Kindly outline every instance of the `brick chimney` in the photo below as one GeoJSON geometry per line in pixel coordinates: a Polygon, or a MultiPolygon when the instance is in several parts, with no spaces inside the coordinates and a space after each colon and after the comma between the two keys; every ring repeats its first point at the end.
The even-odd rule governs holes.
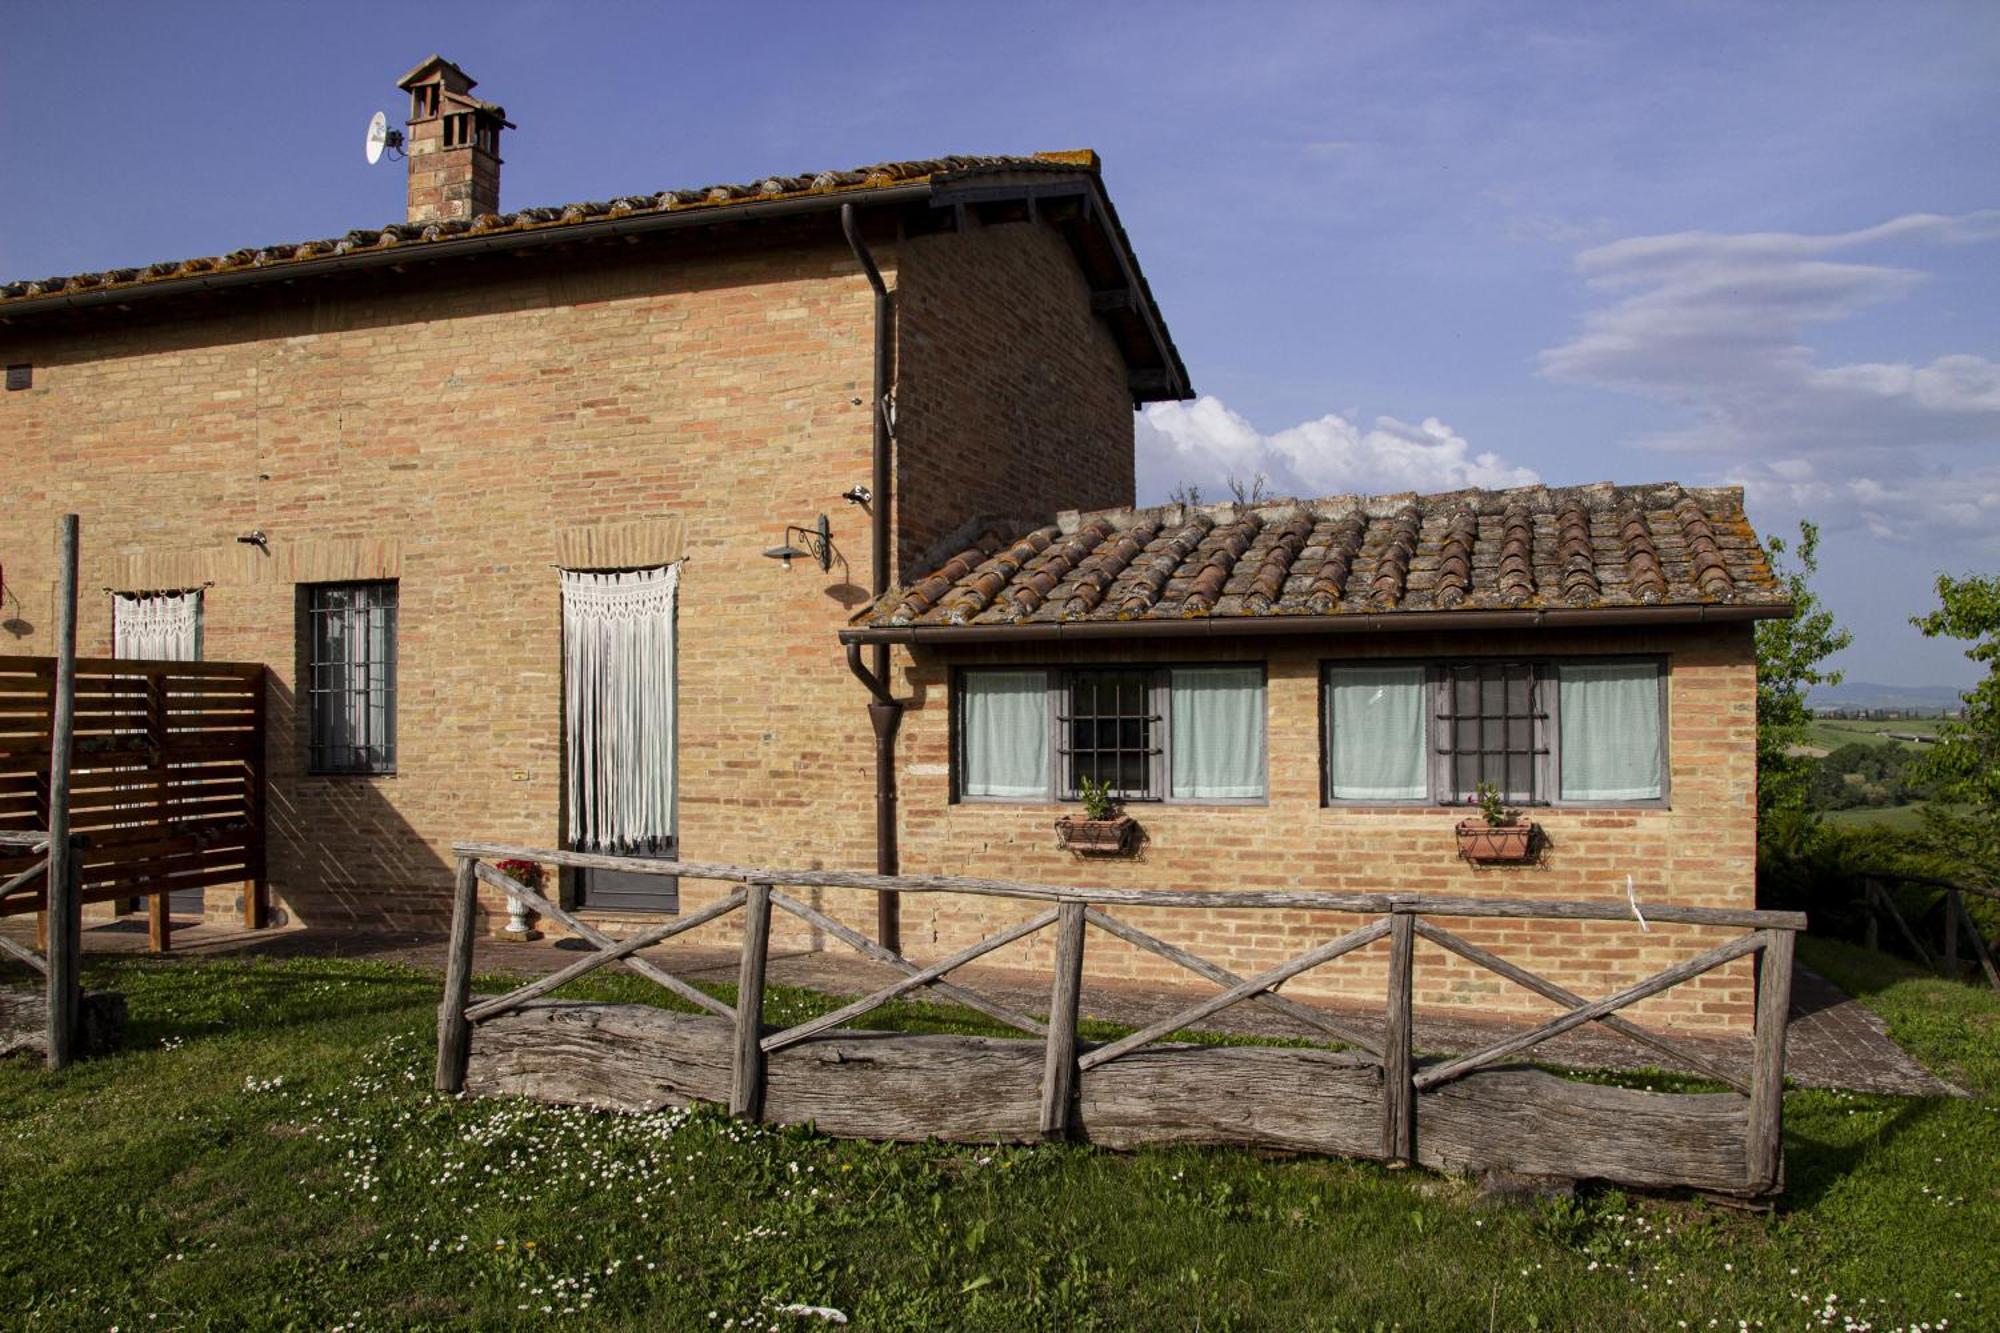
{"type": "Polygon", "coordinates": [[[514,128],[501,107],[470,95],[477,83],[455,64],[433,54],[398,81],[398,86],[411,94],[411,109],[404,146],[408,168],[407,218],[411,222],[471,218],[499,211],[500,130],[514,128]]]}

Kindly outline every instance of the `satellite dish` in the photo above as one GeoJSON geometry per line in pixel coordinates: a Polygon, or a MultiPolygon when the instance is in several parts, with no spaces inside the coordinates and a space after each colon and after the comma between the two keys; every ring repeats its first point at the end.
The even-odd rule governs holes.
{"type": "Polygon", "coordinates": [[[388,129],[385,113],[378,111],[370,120],[365,137],[365,153],[368,164],[373,165],[379,162],[385,150],[400,150],[405,138],[401,132],[388,129]]]}

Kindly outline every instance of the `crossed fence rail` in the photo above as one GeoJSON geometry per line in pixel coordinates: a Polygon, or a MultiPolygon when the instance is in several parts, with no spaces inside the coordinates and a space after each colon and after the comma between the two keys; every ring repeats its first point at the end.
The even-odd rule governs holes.
{"type": "Polygon", "coordinates": [[[1305,891],[1149,891],[1075,888],[953,876],[899,876],[661,861],[471,842],[456,844],[456,894],[439,1033],[436,1087],[445,1092],[464,1090],[473,1030],[606,965],[621,964],[731,1025],[729,1109],[741,1118],[762,1119],[767,1061],[780,1051],[828,1036],[899,997],[924,987],[1042,1041],[1038,1129],[1047,1138],[1076,1132],[1079,1079],[1239,1003],[1249,1002],[1290,1017],[1362,1053],[1357,1063],[1380,1074],[1379,1157],[1396,1163],[1414,1162],[1420,1097],[1587,1024],[1596,1024],[1721,1083],[1748,1102],[1742,1117],[1741,1174],[1729,1171],[1734,1192],[1764,1193],[1778,1188],[1781,1176],[1783,1074],[1795,935],[1806,923],[1802,913],[1661,906],[1646,911],[1651,922],[1741,929],[1746,932],[1602,998],[1590,1000],[1441,927],[1429,917],[1615,921],[1629,919],[1626,908],[1595,903],[1305,891]],[[1566,1008],[1557,1017],[1462,1056],[1419,1064],[1413,1042],[1414,943],[1419,938],[1566,1008]],[[935,963],[922,966],[784,892],[780,886],[908,893],[959,893],[1050,905],[935,963]],[[1357,914],[1376,918],[1253,976],[1242,976],[1109,914],[1116,907],[1299,909],[1357,914]],[[490,863],[504,858],[718,881],[741,886],[697,913],[615,940],[490,863]],[[1087,932],[1092,928],[1159,956],[1219,986],[1218,993],[1113,1041],[1085,1049],[1076,1032],[1087,932]],[[794,916],[904,976],[827,1014],[772,1032],[762,1019],[772,909],[794,916]],[[1617,1012],[1733,961],[1754,955],[1759,959],[1753,1054],[1747,1074],[1686,1043],[1633,1024],[1617,1012]],[[469,988],[480,883],[559,923],[593,947],[591,956],[499,996],[472,1003],[469,988]],[[1284,982],[1384,939],[1390,943],[1385,1021],[1380,1038],[1345,1018],[1277,993],[1284,982]],[[956,969],[1053,926],[1057,932],[1046,1022],[945,978],[956,969]],[[744,914],[736,1005],[727,1005],[638,955],[643,949],[740,911],[744,914]]]}

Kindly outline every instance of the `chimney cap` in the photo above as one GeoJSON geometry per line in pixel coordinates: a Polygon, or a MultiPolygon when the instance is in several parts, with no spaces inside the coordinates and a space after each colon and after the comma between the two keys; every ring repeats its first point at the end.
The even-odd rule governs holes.
{"type": "Polygon", "coordinates": [[[463,88],[468,90],[477,85],[477,81],[456,64],[434,52],[399,79],[396,86],[406,90],[441,68],[455,74],[463,83],[463,88]]]}

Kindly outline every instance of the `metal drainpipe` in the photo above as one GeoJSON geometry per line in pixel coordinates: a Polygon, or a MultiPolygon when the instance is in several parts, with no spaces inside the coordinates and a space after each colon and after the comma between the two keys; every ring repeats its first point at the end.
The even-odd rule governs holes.
{"type": "MultiPolygon", "coordinates": [[[[893,299],[862,236],[856,208],[850,201],[841,205],[841,228],[874,291],[874,342],[872,399],[871,564],[873,597],[880,598],[890,586],[889,516],[891,493],[891,436],[888,407],[890,361],[894,354],[893,299]]],[[[872,648],[872,669],[862,667],[859,645],[848,646],[849,668],[868,686],[873,700],[868,709],[876,744],[876,873],[891,875],[899,873],[895,744],[904,706],[890,694],[890,646],[879,643],[872,648]]],[[[895,892],[878,893],[877,938],[884,948],[900,953],[900,898],[895,892]]]]}

